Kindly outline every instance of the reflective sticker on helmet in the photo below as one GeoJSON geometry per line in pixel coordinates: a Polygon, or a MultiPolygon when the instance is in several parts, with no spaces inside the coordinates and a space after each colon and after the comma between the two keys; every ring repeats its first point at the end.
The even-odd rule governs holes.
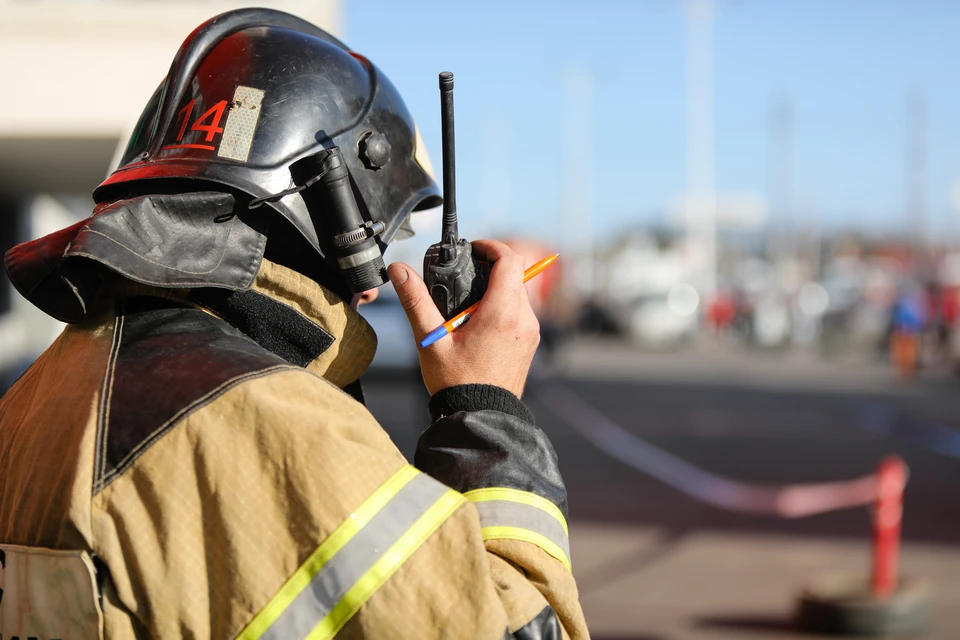
{"type": "Polygon", "coordinates": [[[242,86],[237,86],[227,119],[218,153],[219,157],[246,162],[248,157],[257,125],[262,101],[264,96],[263,90],[242,86]]]}
{"type": "Polygon", "coordinates": [[[418,126],[415,125],[415,159],[424,171],[435,181],[436,177],[427,150],[426,146],[421,136],[418,126]]]}

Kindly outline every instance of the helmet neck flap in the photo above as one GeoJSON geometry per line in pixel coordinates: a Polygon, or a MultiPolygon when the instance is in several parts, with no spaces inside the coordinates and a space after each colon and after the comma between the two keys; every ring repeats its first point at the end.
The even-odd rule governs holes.
{"type": "Polygon", "coordinates": [[[370,363],[376,348],[376,336],[363,318],[350,308],[348,292],[330,287],[332,270],[322,261],[293,264],[289,246],[305,242],[290,228],[279,226],[279,235],[270,230],[271,244],[277,239],[284,250],[261,260],[267,240],[265,218],[240,205],[232,194],[220,192],[148,194],[98,207],[93,217],[60,231],[11,249],[5,256],[6,271],[20,292],[43,311],[62,321],[74,323],[97,317],[98,299],[143,296],[169,298],[178,303],[202,307],[226,320],[260,345],[295,365],[303,366],[343,388],[358,378],[370,363]]]}

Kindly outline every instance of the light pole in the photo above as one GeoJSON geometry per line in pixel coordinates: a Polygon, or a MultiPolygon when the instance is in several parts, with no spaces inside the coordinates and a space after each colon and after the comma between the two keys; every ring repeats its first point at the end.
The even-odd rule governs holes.
{"type": "Polygon", "coordinates": [[[715,5],[714,0],[685,0],[686,28],[686,153],[686,232],[688,243],[696,246],[703,255],[703,265],[698,284],[702,299],[708,302],[713,299],[716,291],[717,249],[717,235],[714,172],[713,89],[713,32],[715,5]]]}
{"type": "Polygon", "coordinates": [[[575,299],[583,295],[590,296],[595,292],[594,269],[594,237],[592,203],[593,143],[592,109],[593,95],[593,77],[589,69],[583,66],[575,66],[567,69],[564,75],[565,112],[564,131],[565,146],[564,163],[565,183],[564,220],[562,242],[562,251],[569,257],[564,262],[564,285],[567,295],[575,299]]]}

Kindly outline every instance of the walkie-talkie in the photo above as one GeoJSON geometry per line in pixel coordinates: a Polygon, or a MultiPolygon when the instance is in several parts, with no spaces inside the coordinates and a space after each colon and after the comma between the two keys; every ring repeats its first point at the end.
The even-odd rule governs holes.
{"type": "Polygon", "coordinates": [[[472,246],[467,240],[459,238],[456,201],[454,116],[453,97],[453,73],[443,72],[439,74],[441,100],[443,191],[443,210],[441,242],[431,245],[424,256],[423,276],[433,300],[445,319],[449,319],[470,305],[480,300],[486,289],[491,265],[476,259],[472,252],[472,246]]]}

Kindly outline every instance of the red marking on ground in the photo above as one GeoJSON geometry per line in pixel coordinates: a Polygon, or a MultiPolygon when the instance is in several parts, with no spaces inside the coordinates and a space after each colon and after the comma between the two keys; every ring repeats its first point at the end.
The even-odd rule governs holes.
{"type": "Polygon", "coordinates": [[[198,149],[214,151],[215,147],[210,145],[194,144],[178,144],[174,145],[168,145],[162,148],[162,150],[175,149],[198,149]]]}

